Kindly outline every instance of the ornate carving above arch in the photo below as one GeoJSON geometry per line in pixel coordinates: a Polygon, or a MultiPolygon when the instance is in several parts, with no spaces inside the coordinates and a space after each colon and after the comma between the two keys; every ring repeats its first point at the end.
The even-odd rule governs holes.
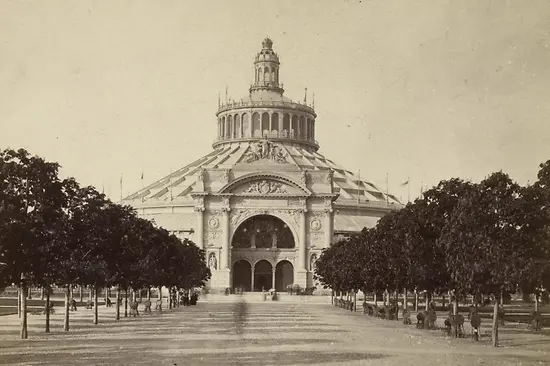
{"type": "Polygon", "coordinates": [[[244,185],[247,188],[241,193],[250,194],[266,194],[285,194],[303,196],[309,196],[313,193],[304,186],[297,183],[290,178],[279,174],[266,172],[255,172],[240,177],[222,187],[218,193],[232,193],[236,188],[244,185]],[[292,191],[285,189],[286,186],[293,188],[292,191]]]}

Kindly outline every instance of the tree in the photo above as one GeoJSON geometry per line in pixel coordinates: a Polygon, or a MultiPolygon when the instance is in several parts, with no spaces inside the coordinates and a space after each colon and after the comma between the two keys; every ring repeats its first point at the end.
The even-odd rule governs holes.
{"type": "Polygon", "coordinates": [[[22,323],[21,332],[21,338],[27,339],[27,331],[26,293],[29,285],[48,285],[54,274],[51,267],[58,253],[55,249],[58,242],[57,232],[61,224],[64,197],[62,193],[62,185],[58,177],[59,164],[48,162],[38,156],[32,156],[24,149],[17,150],[8,149],[0,152],[0,182],[2,190],[0,220],[0,256],[6,265],[4,270],[6,281],[20,285],[22,323]]]}
{"type": "Polygon", "coordinates": [[[517,200],[521,192],[520,187],[501,171],[493,174],[480,183],[477,189],[462,197],[442,235],[441,244],[445,246],[447,254],[447,264],[451,277],[452,288],[459,293],[482,293],[491,294],[495,297],[493,323],[493,346],[498,346],[498,305],[503,291],[514,292],[521,280],[522,269],[532,256],[532,249],[524,246],[518,229],[521,225],[521,213],[518,209],[517,200]]]}

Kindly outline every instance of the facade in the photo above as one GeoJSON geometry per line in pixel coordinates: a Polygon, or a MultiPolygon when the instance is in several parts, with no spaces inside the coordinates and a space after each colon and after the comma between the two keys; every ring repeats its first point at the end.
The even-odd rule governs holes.
{"type": "Polygon", "coordinates": [[[271,40],[266,38],[254,62],[254,81],[246,98],[219,103],[217,118],[217,138],[210,153],[126,198],[123,203],[134,206],[141,217],[150,219],[181,238],[188,237],[205,250],[212,277],[209,285],[211,289],[242,288],[246,291],[283,290],[289,285],[297,284],[303,287],[312,287],[315,262],[323,248],[329,247],[336,236],[374,226],[379,218],[388,212],[403,207],[394,196],[383,192],[370,182],[358,179],[355,175],[319,153],[319,143],[315,140],[316,114],[312,105],[294,101],[284,96],[283,86],[279,80],[279,57],[273,50],[271,40]]]}

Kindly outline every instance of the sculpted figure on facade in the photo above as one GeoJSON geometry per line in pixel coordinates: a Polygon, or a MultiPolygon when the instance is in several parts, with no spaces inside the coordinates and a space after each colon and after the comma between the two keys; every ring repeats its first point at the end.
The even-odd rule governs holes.
{"type": "Polygon", "coordinates": [[[248,151],[244,154],[244,160],[247,164],[261,159],[271,160],[280,163],[287,163],[286,156],[283,149],[277,145],[265,139],[264,139],[252,145],[248,151]]]}
{"type": "Polygon", "coordinates": [[[206,170],[205,168],[201,167],[198,172],[198,180],[200,181],[204,181],[206,170]]]}
{"type": "Polygon", "coordinates": [[[331,167],[328,172],[327,178],[326,179],[327,183],[332,183],[333,179],[334,171],[331,167]]]}
{"type": "Polygon", "coordinates": [[[315,253],[311,255],[310,262],[310,269],[313,273],[314,272],[316,268],[317,254],[315,254],[315,253]]]}
{"type": "Polygon", "coordinates": [[[260,180],[262,181],[251,182],[249,186],[245,191],[245,193],[266,194],[281,194],[286,193],[286,190],[283,188],[282,183],[266,181],[267,180],[260,180]]]}
{"type": "Polygon", "coordinates": [[[229,183],[229,170],[222,170],[220,173],[220,179],[222,183],[229,183]]]}
{"type": "Polygon", "coordinates": [[[209,268],[215,270],[217,269],[217,262],[216,255],[213,251],[209,256],[209,262],[208,260],[209,266],[209,268]]]}
{"type": "Polygon", "coordinates": [[[308,177],[308,171],[306,170],[304,170],[301,175],[301,184],[304,186],[306,186],[308,177]]]}

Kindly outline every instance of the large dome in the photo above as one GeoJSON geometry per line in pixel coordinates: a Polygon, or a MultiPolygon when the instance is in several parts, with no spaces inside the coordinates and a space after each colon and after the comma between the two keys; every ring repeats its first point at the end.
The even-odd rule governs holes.
{"type": "Polygon", "coordinates": [[[278,288],[289,283],[295,283],[305,287],[313,285],[313,264],[323,249],[331,245],[336,235],[359,231],[366,227],[373,227],[382,215],[402,207],[395,197],[319,153],[319,144],[315,138],[316,118],[314,103],[296,102],[284,96],[284,90],[279,81],[279,57],[272,49],[273,42],[266,38],[254,62],[254,83],[250,86],[248,97],[235,101],[226,95],[224,103],[220,101],[216,112],[217,136],[209,153],[125,198],[124,203],[134,206],[142,217],[150,219],[176,235],[189,238],[206,251],[213,275],[210,287],[223,289],[240,285],[255,291],[269,285],[278,288]]]}

